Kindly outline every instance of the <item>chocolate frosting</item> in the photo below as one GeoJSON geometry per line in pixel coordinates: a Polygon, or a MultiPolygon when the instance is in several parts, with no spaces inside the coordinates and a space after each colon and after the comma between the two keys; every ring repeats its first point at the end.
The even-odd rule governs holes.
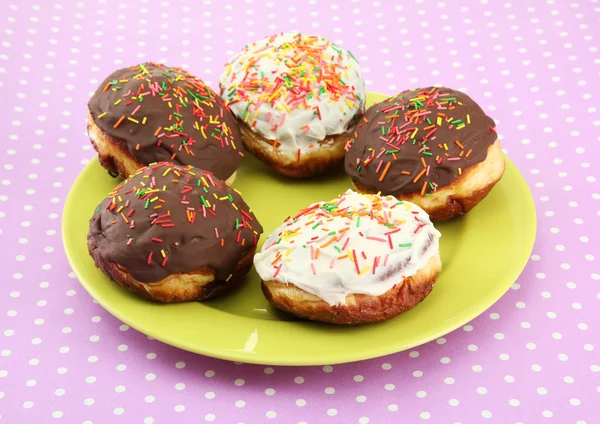
{"type": "Polygon", "coordinates": [[[243,256],[257,245],[262,229],[260,224],[238,192],[228,186],[212,174],[190,166],[183,167],[167,163],[161,163],[141,169],[117,186],[97,208],[90,221],[88,240],[91,251],[98,248],[98,252],[106,261],[117,263],[139,281],[148,283],[158,281],[174,273],[185,273],[205,266],[215,268],[217,280],[226,280],[232,273],[243,256]]]}
{"type": "Polygon", "coordinates": [[[428,87],[403,92],[369,108],[357,126],[353,137],[346,145],[345,167],[347,175],[362,185],[385,194],[418,193],[429,195],[441,187],[449,185],[467,168],[486,159],[489,148],[497,138],[494,121],[484,113],[480,106],[464,93],[447,88],[428,87]]]}
{"type": "Polygon", "coordinates": [[[125,147],[134,159],[144,165],[166,160],[181,165],[190,165],[213,172],[221,179],[226,180],[234,173],[239,165],[241,153],[241,137],[236,119],[219,96],[198,78],[184,70],[153,63],[146,63],[131,67],[119,69],[106,78],[91,98],[88,107],[98,127],[125,147]]]}

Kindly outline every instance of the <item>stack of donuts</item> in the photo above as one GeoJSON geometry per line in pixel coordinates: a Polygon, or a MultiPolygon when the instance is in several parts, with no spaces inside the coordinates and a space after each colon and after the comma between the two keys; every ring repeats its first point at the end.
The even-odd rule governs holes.
{"type": "Polygon", "coordinates": [[[88,103],[87,131],[102,166],[120,182],[96,208],[88,231],[88,250],[95,263],[113,281],[140,297],[163,303],[207,300],[241,283],[253,264],[262,281],[262,292],[273,306],[300,318],[338,324],[360,324],[386,320],[418,305],[431,291],[442,268],[439,250],[440,233],[433,223],[456,218],[476,206],[502,177],[505,165],[493,120],[465,93],[443,87],[427,87],[404,91],[366,109],[366,89],[360,65],[352,53],[321,37],[297,33],[280,33],[249,44],[225,64],[217,93],[197,77],[180,68],[148,62],[115,71],[102,82],[88,103]],[[345,169],[351,189],[295,212],[270,233],[259,250],[262,225],[233,185],[245,153],[256,156],[273,173],[288,177],[290,186],[297,180],[345,169]]]}

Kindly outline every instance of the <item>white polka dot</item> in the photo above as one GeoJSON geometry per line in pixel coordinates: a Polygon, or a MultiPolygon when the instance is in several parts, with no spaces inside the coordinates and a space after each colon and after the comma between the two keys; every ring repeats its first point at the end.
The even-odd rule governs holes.
{"type": "Polygon", "coordinates": [[[236,379],[234,383],[235,385],[240,387],[244,385],[245,384],[245,380],[241,379],[236,379]]]}
{"type": "Polygon", "coordinates": [[[548,418],[554,417],[553,416],[553,412],[549,410],[544,410],[542,413],[543,417],[548,418]]]}
{"type": "Polygon", "coordinates": [[[295,402],[296,405],[300,407],[302,407],[306,405],[306,401],[303,399],[297,399],[295,402]]]}
{"type": "Polygon", "coordinates": [[[332,416],[336,416],[338,412],[336,409],[331,408],[327,410],[327,415],[332,416]]]}
{"type": "Polygon", "coordinates": [[[399,408],[398,405],[394,404],[390,404],[389,406],[388,404],[388,410],[392,412],[398,411],[399,408]]]}
{"type": "MultiPolygon", "coordinates": [[[[326,387],[328,388],[324,388],[326,389],[324,390],[326,394],[331,394],[335,393],[335,389],[332,387],[326,387]]],[[[391,386],[393,386],[392,384],[391,386]]]]}
{"type": "Polygon", "coordinates": [[[113,413],[116,415],[121,415],[125,412],[124,408],[118,407],[113,410],[113,413]]]}
{"type": "Polygon", "coordinates": [[[235,405],[236,407],[241,408],[245,406],[246,404],[246,402],[242,400],[237,400],[235,403],[235,405]]]}
{"type": "Polygon", "coordinates": [[[333,371],[333,367],[329,365],[325,365],[327,366],[323,366],[323,368],[322,368],[324,372],[329,373],[333,371]]]}
{"type": "Polygon", "coordinates": [[[294,382],[297,384],[303,384],[304,382],[304,378],[300,376],[294,378],[294,382]]]}
{"type": "Polygon", "coordinates": [[[481,410],[481,414],[483,418],[488,418],[488,419],[492,417],[492,415],[491,411],[487,410],[483,410],[482,412],[481,410]]]}
{"type": "Polygon", "coordinates": [[[185,406],[183,405],[176,405],[174,408],[175,411],[178,412],[183,412],[185,410],[185,406]]]}
{"type": "Polygon", "coordinates": [[[384,385],[385,390],[390,391],[391,391],[395,389],[395,385],[390,383],[384,385]]]}
{"type": "Polygon", "coordinates": [[[265,391],[265,393],[266,395],[271,396],[275,394],[276,393],[275,389],[271,388],[267,388],[265,391]]]}
{"type": "Polygon", "coordinates": [[[423,412],[421,413],[420,414],[420,418],[424,420],[426,420],[430,418],[431,418],[431,414],[428,412],[423,412]]]}

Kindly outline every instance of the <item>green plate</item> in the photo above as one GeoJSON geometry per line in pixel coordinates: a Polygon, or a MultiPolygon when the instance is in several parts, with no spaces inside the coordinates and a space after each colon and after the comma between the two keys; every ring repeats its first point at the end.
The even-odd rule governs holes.
{"type": "MultiPolygon", "coordinates": [[[[109,280],[94,264],[87,252],[86,239],[89,218],[97,205],[117,184],[95,160],[86,166],[73,185],[66,202],[63,218],[63,237],[67,257],[78,279],[92,297],[109,312],[127,324],[146,334],[173,346],[214,357],[249,363],[284,365],[317,365],[341,363],[366,359],[402,351],[435,339],[463,325],[478,316],[498,300],[518,277],[527,261],[533,246],[536,230],[536,217],[534,203],[526,182],[514,164],[508,159],[504,177],[484,200],[465,217],[437,226],[443,235],[440,242],[443,270],[431,295],[414,309],[386,322],[358,327],[346,327],[298,321],[274,310],[262,295],[259,276],[252,269],[244,285],[236,291],[213,301],[166,305],[153,303],[136,297],[109,280]]],[[[321,179],[289,180],[275,175],[248,153],[242,162],[235,185],[262,223],[266,235],[276,228],[286,217],[315,202],[333,198],[351,186],[343,173],[321,179]]],[[[369,94],[368,103],[383,100],[383,95],[369,94]]]]}

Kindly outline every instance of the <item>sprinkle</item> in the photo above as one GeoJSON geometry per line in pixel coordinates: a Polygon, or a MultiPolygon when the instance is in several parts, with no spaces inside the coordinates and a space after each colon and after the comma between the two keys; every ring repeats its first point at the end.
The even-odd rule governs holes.
{"type": "Polygon", "coordinates": [[[380,182],[382,182],[386,175],[391,165],[391,162],[387,162],[386,166],[385,166],[384,170],[379,179],[380,182]]]}
{"type": "Polygon", "coordinates": [[[152,258],[153,254],[154,253],[150,252],[147,259],[147,264],[150,265],[152,261],[152,258]]]}
{"type": "Polygon", "coordinates": [[[272,278],[275,279],[281,270],[281,269],[283,266],[283,264],[280,264],[276,269],[275,273],[274,273],[272,278]]]}
{"type": "Polygon", "coordinates": [[[116,123],[113,127],[114,128],[118,128],[120,124],[124,121],[125,117],[125,115],[123,115],[116,123]]]}
{"type": "Polygon", "coordinates": [[[354,249],[352,251],[352,258],[354,262],[357,273],[360,275],[361,272],[359,266],[358,262],[358,258],[354,249]]]}
{"type": "Polygon", "coordinates": [[[426,169],[424,169],[414,178],[413,183],[415,183],[426,173],[426,169]]]}
{"type": "Polygon", "coordinates": [[[104,112],[98,115],[98,117],[99,119],[105,116],[106,114],[107,116],[107,112],[104,112]]]}

